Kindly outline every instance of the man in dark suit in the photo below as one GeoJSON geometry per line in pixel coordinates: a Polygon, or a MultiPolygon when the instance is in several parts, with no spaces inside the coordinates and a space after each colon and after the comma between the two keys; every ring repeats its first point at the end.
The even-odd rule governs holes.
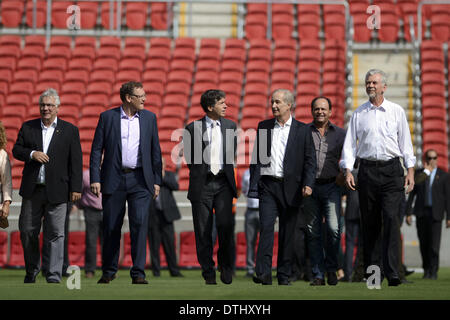
{"type": "Polygon", "coordinates": [[[415,186],[408,199],[406,212],[407,216],[406,223],[411,226],[413,212],[416,217],[416,223],[424,272],[423,278],[428,279],[437,279],[437,275],[439,264],[439,254],[441,237],[442,221],[444,217],[444,212],[447,211],[446,222],[446,228],[450,228],[450,181],[447,173],[437,167],[437,151],[430,149],[425,152],[425,157],[424,168],[417,169],[415,173],[415,186]],[[415,199],[414,209],[412,209],[412,204],[415,199]]]}
{"type": "Polygon", "coordinates": [[[294,104],[294,97],[289,90],[280,89],[275,91],[272,96],[272,111],[275,118],[262,121],[258,124],[257,134],[253,152],[252,162],[250,166],[250,185],[248,197],[259,198],[260,212],[260,237],[257,252],[254,281],[255,283],[272,284],[272,258],[274,238],[274,227],[277,216],[279,217],[279,244],[277,266],[277,276],[279,285],[289,285],[289,278],[291,274],[291,261],[293,254],[293,239],[299,207],[302,202],[302,197],[311,196],[316,172],[316,160],[313,141],[309,127],[302,123],[292,118],[291,114],[294,104]]]}
{"type": "Polygon", "coordinates": [[[39,238],[42,216],[44,225],[44,247],[48,248],[46,264],[43,268],[48,283],[60,283],[63,266],[64,250],[64,230],[67,206],[68,201],[76,201],[81,198],[82,180],[82,154],[79,136],[78,128],[67,122],[57,118],[60,102],[57,91],[53,89],[48,89],[39,97],[39,105],[41,118],[28,121],[23,124],[13,149],[13,154],[16,159],[25,162],[21,186],[19,193],[22,197],[22,205],[19,220],[19,227],[24,254],[26,272],[24,283],[34,283],[35,279],[41,268],[40,263],[39,238]]]}
{"type": "Polygon", "coordinates": [[[229,285],[232,281],[234,254],[234,218],[232,212],[232,200],[237,197],[237,191],[234,170],[234,162],[237,144],[236,133],[236,124],[232,121],[224,118],[226,110],[225,93],[219,90],[208,90],[201,95],[201,105],[206,114],[203,118],[187,125],[183,135],[184,155],[190,171],[189,179],[188,198],[191,202],[193,215],[194,229],[196,240],[197,257],[202,269],[202,274],[206,284],[216,284],[216,276],[214,268],[212,234],[213,230],[213,211],[215,216],[219,244],[218,255],[218,263],[221,273],[220,279],[224,283],[229,285]]]}
{"type": "Polygon", "coordinates": [[[175,245],[175,234],[173,222],[181,218],[180,213],[173,195],[173,191],[178,190],[179,186],[174,172],[165,170],[165,161],[162,157],[162,183],[159,196],[153,201],[154,206],[150,213],[148,234],[148,238],[150,249],[152,271],[154,276],[160,277],[160,246],[162,241],[163,248],[171,277],[181,277],[182,275],[179,270],[177,263],[175,245]]]}
{"type": "Polygon", "coordinates": [[[102,193],[103,217],[103,227],[102,276],[98,283],[108,283],[114,279],[117,271],[120,248],[121,230],[125,213],[125,206],[127,202],[131,241],[131,253],[133,264],[130,273],[133,284],[147,284],[144,271],[146,256],[146,242],[151,201],[158,196],[161,183],[161,154],[155,113],[143,109],[146,96],[142,83],[132,81],[123,84],[120,89],[120,96],[123,104],[119,107],[103,112],[100,116],[92,145],[90,160],[90,173],[91,191],[96,195],[102,193]],[[104,158],[101,164],[103,152],[104,158]]]}

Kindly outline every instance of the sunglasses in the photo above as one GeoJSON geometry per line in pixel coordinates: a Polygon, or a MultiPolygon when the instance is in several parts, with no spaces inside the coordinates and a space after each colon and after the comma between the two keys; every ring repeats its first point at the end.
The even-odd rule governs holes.
{"type": "Polygon", "coordinates": [[[427,157],[427,160],[437,160],[438,157],[437,156],[435,157],[427,157]]]}

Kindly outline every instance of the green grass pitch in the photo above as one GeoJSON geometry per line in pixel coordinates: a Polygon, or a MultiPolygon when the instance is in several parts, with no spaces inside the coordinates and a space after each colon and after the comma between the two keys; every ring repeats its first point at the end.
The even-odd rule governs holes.
{"type": "Polygon", "coordinates": [[[387,280],[383,282],[381,288],[369,290],[365,283],[340,283],[336,286],[311,287],[308,282],[300,281],[295,282],[290,286],[278,286],[275,278],[272,286],[265,286],[254,284],[250,278],[246,278],[244,271],[238,270],[231,285],[226,285],[220,282],[218,273],[217,278],[218,285],[205,285],[200,270],[182,270],[184,278],[171,278],[167,270],[163,270],[160,277],[156,278],[151,275],[151,270],[147,271],[148,285],[132,285],[128,270],[119,270],[117,279],[105,285],[96,284],[101,272],[98,270],[94,278],[88,279],[83,276],[85,271],[81,270],[81,288],[69,290],[66,284],[67,277],[59,284],[47,284],[44,277],[38,276],[35,284],[24,284],[23,279],[25,274],[25,270],[0,269],[0,300],[28,299],[33,300],[113,300],[117,299],[124,300],[256,300],[380,300],[400,299],[405,300],[415,299],[426,300],[450,300],[450,268],[440,268],[438,280],[423,280],[421,274],[415,273],[407,278],[414,283],[404,284],[398,287],[388,287],[387,280]]]}

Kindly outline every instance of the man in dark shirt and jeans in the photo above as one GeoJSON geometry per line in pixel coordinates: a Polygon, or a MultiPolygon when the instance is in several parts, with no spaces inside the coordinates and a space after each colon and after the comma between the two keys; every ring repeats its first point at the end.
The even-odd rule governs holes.
{"type": "Polygon", "coordinates": [[[332,108],[331,101],[325,97],[317,97],[312,100],[311,107],[313,122],[309,124],[313,139],[316,153],[317,169],[315,183],[311,197],[304,199],[304,211],[307,223],[309,248],[313,279],[311,285],[325,285],[325,270],[327,274],[327,281],[329,285],[336,285],[338,281],[336,274],[338,267],[338,257],[341,229],[339,218],[341,214],[341,187],[336,184],[336,179],[340,172],[339,167],[339,161],[346,131],[329,122],[332,108]],[[323,218],[325,218],[326,231],[325,248],[322,234],[323,218]]]}

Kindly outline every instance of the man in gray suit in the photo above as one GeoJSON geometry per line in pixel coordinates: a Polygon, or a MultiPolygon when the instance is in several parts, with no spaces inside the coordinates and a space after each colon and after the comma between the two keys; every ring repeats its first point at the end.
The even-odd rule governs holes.
{"type": "Polygon", "coordinates": [[[21,186],[19,193],[22,197],[22,205],[19,220],[19,227],[24,254],[26,273],[24,283],[34,283],[36,277],[40,270],[39,236],[42,216],[44,225],[44,245],[48,250],[48,263],[45,275],[48,283],[60,283],[63,266],[64,250],[64,230],[67,206],[68,201],[76,201],[81,198],[82,182],[82,154],[78,128],[67,122],[57,118],[60,104],[58,93],[53,89],[48,89],[39,97],[39,105],[41,118],[28,121],[22,125],[13,149],[13,154],[16,159],[25,162],[21,186]]]}

